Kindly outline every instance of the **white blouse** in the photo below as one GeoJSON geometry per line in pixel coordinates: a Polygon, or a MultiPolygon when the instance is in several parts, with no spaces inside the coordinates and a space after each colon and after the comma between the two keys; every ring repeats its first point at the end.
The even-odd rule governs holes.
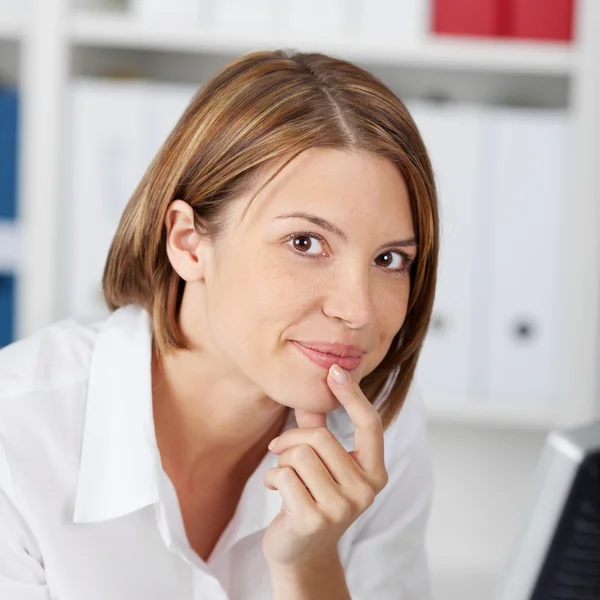
{"type": "MultiPolygon", "coordinates": [[[[132,305],[119,309],[102,322],[87,324],[70,319],[53,325],[0,351],[0,598],[8,600],[270,600],[272,593],[268,567],[260,549],[264,531],[282,507],[279,492],[263,486],[264,472],[277,465],[278,456],[268,452],[246,484],[235,513],[206,563],[188,545],[175,488],[162,468],[154,430],[151,393],[151,328],[148,313],[132,305]]],[[[398,418],[385,433],[385,458],[390,480],[370,508],[351,525],[339,542],[339,554],[353,600],[428,600],[431,596],[424,538],[431,498],[432,470],[426,443],[425,422],[421,398],[412,389],[398,418]]],[[[352,425],[342,407],[327,416],[328,426],[347,451],[352,449],[352,425]]],[[[284,429],[297,426],[292,410],[284,429]]]]}

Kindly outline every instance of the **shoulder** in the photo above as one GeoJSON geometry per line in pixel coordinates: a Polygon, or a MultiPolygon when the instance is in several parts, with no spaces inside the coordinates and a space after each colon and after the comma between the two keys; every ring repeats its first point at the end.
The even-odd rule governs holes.
{"type": "Polygon", "coordinates": [[[101,324],[79,322],[71,318],[46,327],[39,331],[0,350],[0,407],[10,402],[15,402],[17,397],[32,394],[42,394],[84,380],[87,376],[95,339],[101,324]]]}
{"type": "Polygon", "coordinates": [[[101,324],[80,322],[69,319],[51,325],[0,350],[0,488],[16,503],[15,486],[22,477],[38,478],[61,472],[63,461],[75,458],[79,450],[84,418],[89,367],[96,337],[101,324]]]}

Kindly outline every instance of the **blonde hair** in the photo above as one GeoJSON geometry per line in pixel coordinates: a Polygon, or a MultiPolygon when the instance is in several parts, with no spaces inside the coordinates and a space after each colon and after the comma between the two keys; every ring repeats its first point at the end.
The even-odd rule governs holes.
{"type": "Polygon", "coordinates": [[[404,404],[430,320],[435,291],[439,242],[439,227],[436,191],[430,162],[420,135],[406,107],[392,91],[370,73],[346,61],[320,54],[277,51],[255,51],[236,59],[219,71],[198,91],[147,170],[125,208],[108,255],[102,282],[104,296],[110,311],[131,303],[147,309],[152,318],[155,344],[159,353],[188,346],[177,320],[185,283],[174,270],[166,254],[165,214],[172,200],[182,199],[193,208],[197,230],[217,241],[225,224],[227,203],[254,189],[261,173],[273,163],[284,163],[254,194],[253,199],[295,156],[312,147],[371,153],[394,162],[408,187],[418,254],[410,274],[411,286],[406,317],[386,356],[373,372],[361,380],[361,388],[371,402],[385,396],[377,405],[386,429],[404,404]]]}

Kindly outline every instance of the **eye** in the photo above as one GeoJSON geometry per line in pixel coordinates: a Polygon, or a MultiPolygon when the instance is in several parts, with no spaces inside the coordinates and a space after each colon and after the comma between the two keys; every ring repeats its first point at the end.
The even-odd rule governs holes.
{"type": "Polygon", "coordinates": [[[296,233],[289,237],[286,242],[293,250],[299,253],[313,257],[325,254],[324,253],[321,242],[323,241],[321,237],[311,233],[296,233]],[[316,241],[317,251],[315,252],[310,252],[310,250],[314,250],[315,243],[310,240],[316,241]]]}
{"type": "Polygon", "coordinates": [[[381,266],[386,267],[387,270],[398,272],[403,272],[409,270],[414,260],[407,254],[403,252],[395,250],[389,250],[379,256],[378,258],[383,258],[384,265],[378,265],[381,266]]]}

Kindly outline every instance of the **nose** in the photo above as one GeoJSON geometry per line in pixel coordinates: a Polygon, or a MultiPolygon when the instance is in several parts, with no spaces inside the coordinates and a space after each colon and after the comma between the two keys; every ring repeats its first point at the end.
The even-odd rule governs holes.
{"type": "Polygon", "coordinates": [[[360,329],[365,327],[373,321],[374,311],[371,288],[370,270],[357,268],[346,268],[337,272],[331,279],[323,304],[323,311],[327,316],[342,319],[350,329],[360,329]]]}

